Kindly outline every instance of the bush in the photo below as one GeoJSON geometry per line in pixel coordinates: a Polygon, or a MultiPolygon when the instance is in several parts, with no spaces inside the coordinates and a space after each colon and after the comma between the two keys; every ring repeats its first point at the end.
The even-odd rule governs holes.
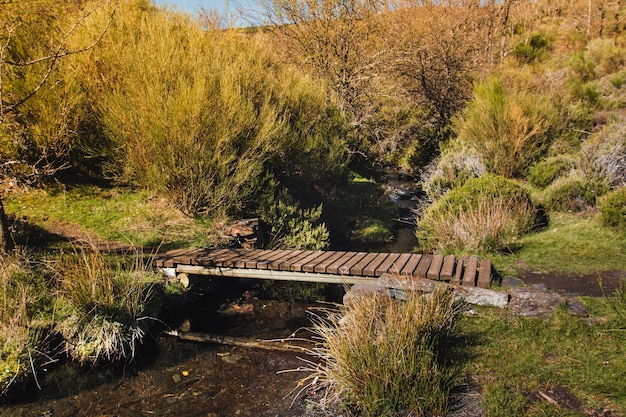
{"type": "Polygon", "coordinates": [[[519,62],[525,64],[542,60],[548,55],[550,48],[550,42],[545,34],[533,34],[527,41],[519,43],[515,46],[512,52],[513,56],[515,56],[519,62]]]}
{"type": "Polygon", "coordinates": [[[565,155],[556,156],[548,158],[539,162],[529,169],[528,181],[533,185],[540,188],[544,188],[551,184],[555,179],[571,170],[575,165],[572,159],[565,155]]]}
{"type": "Polygon", "coordinates": [[[585,178],[574,175],[570,176],[564,177],[558,179],[547,188],[545,189],[544,200],[546,208],[553,211],[568,212],[578,212],[595,206],[597,198],[610,190],[607,182],[601,179],[585,178]]]}
{"type": "Polygon", "coordinates": [[[532,202],[527,191],[513,181],[495,175],[485,175],[478,178],[470,179],[460,187],[454,189],[428,208],[418,223],[417,235],[420,245],[427,250],[434,250],[446,253],[493,253],[509,247],[520,236],[532,229],[538,221],[537,214],[538,210],[532,202]]]}
{"type": "Polygon", "coordinates": [[[594,170],[598,172],[604,177],[606,177],[609,184],[614,187],[618,187],[626,185],[626,118],[622,118],[612,121],[601,130],[588,139],[582,146],[582,150],[588,160],[592,161],[594,170]]]}
{"type": "Polygon", "coordinates": [[[314,317],[313,333],[321,339],[323,344],[311,353],[322,363],[313,367],[313,373],[306,379],[313,381],[310,388],[315,390],[325,386],[329,391],[320,396],[323,406],[339,403],[359,415],[366,417],[379,417],[396,416],[397,412],[410,409],[419,416],[427,413],[444,414],[448,407],[448,397],[456,379],[456,370],[447,367],[443,343],[453,330],[460,313],[460,304],[454,301],[454,294],[446,287],[441,287],[431,294],[421,294],[406,290],[407,300],[403,302],[384,296],[376,296],[370,293],[357,294],[336,311],[323,311],[321,315],[314,317]]]}
{"type": "Polygon", "coordinates": [[[626,187],[621,187],[608,193],[602,200],[600,207],[600,213],[603,225],[609,227],[613,228],[618,231],[626,232],[626,187]]]}
{"type": "Polygon", "coordinates": [[[466,143],[477,151],[489,172],[508,177],[517,177],[523,175],[528,167],[534,163],[546,150],[549,144],[549,131],[554,125],[554,110],[550,102],[543,96],[519,92],[507,93],[497,80],[492,79],[481,83],[475,87],[474,99],[468,105],[460,117],[456,117],[453,122],[453,128],[460,140],[466,143]]]}
{"type": "Polygon", "coordinates": [[[421,185],[423,190],[433,202],[443,196],[447,191],[461,185],[470,178],[478,177],[485,173],[485,168],[480,160],[480,156],[472,149],[458,140],[453,140],[446,146],[442,148],[441,156],[429,164],[422,175],[421,185]]]}

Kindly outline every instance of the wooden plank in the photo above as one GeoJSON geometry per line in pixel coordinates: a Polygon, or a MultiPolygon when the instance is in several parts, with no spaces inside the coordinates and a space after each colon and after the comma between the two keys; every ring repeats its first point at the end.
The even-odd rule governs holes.
{"type": "Polygon", "coordinates": [[[400,254],[394,253],[390,253],[382,263],[376,268],[374,276],[379,276],[381,275],[389,272],[389,270],[393,264],[398,258],[400,254]]]}
{"type": "Polygon", "coordinates": [[[443,265],[440,274],[440,279],[449,281],[453,279],[455,267],[455,255],[449,255],[444,258],[443,265]]]}
{"type": "Polygon", "coordinates": [[[248,268],[252,268],[256,269],[258,264],[259,263],[263,263],[266,261],[267,257],[271,255],[274,251],[272,250],[258,250],[259,254],[260,255],[256,257],[245,262],[245,267],[248,268]]]}
{"type": "Polygon", "coordinates": [[[335,255],[337,253],[334,251],[322,251],[322,254],[315,258],[310,260],[303,265],[302,264],[301,271],[306,272],[313,272],[315,267],[320,263],[323,262],[327,259],[335,255]]]}
{"type": "Polygon", "coordinates": [[[380,253],[376,255],[376,256],[371,262],[364,267],[363,271],[363,275],[368,276],[376,276],[376,270],[386,259],[389,255],[388,253],[380,253]]]}
{"type": "Polygon", "coordinates": [[[223,259],[222,262],[222,267],[234,267],[235,263],[236,262],[246,255],[246,253],[250,251],[249,249],[237,248],[239,249],[232,249],[232,256],[231,256],[227,259],[223,259]]]}
{"type": "Polygon", "coordinates": [[[347,253],[344,251],[338,251],[333,254],[329,257],[327,258],[323,261],[317,264],[313,270],[314,271],[318,273],[322,274],[326,273],[326,268],[327,268],[334,262],[338,259],[345,255],[347,253]]]}
{"type": "Polygon", "coordinates": [[[324,259],[323,257],[326,257],[330,256],[332,252],[328,251],[315,251],[310,253],[311,254],[300,260],[296,261],[291,265],[290,270],[296,272],[303,271],[303,267],[309,263],[319,259],[320,261],[324,259]]]}
{"type": "Polygon", "coordinates": [[[215,249],[208,251],[205,255],[197,257],[195,261],[196,265],[209,266],[213,266],[215,258],[227,253],[230,253],[231,249],[229,248],[224,248],[220,249],[215,249]]]}
{"type": "Polygon", "coordinates": [[[429,268],[427,272],[427,278],[429,279],[436,280],[440,280],[440,273],[443,262],[444,257],[441,255],[435,254],[437,255],[434,255],[429,268]]]}
{"type": "Polygon", "coordinates": [[[356,252],[346,252],[343,256],[337,259],[332,263],[326,267],[326,271],[317,271],[317,269],[316,268],[316,272],[324,272],[332,274],[337,274],[340,266],[349,261],[352,257],[356,255],[356,252]]]}
{"type": "Polygon", "coordinates": [[[367,255],[367,252],[359,252],[353,255],[350,259],[338,268],[337,272],[342,275],[350,274],[350,269],[355,265],[367,255]]]}
{"type": "Polygon", "coordinates": [[[220,267],[224,267],[228,266],[228,261],[238,257],[240,256],[238,252],[237,252],[233,249],[229,249],[228,252],[225,252],[217,256],[213,257],[212,261],[213,265],[220,267]]]}
{"type": "Polygon", "coordinates": [[[178,249],[166,252],[158,257],[154,262],[156,267],[174,267],[175,264],[174,259],[178,256],[190,251],[189,247],[182,249],[178,249]]]}
{"type": "Polygon", "coordinates": [[[485,288],[489,288],[491,283],[491,261],[488,259],[484,259],[480,261],[480,267],[478,273],[478,278],[477,283],[478,287],[485,288]]]}
{"type": "Polygon", "coordinates": [[[282,263],[279,267],[279,270],[287,271],[291,270],[291,269],[294,264],[295,263],[300,261],[311,255],[314,251],[300,251],[299,255],[289,260],[289,262],[282,263]]]}
{"type": "Polygon", "coordinates": [[[457,260],[455,275],[453,280],[450,282],[456,285],[460,285],[461,283],[462,278],[465,265],[465,264],[467,260],[466,258],[461,258],[457,260]]]}
{"type": "Polygon", "coordinates": [[[269,264],[273,261],[280,258],[291,251],[292,250],[272,250],[264,259],[260,260],[257,261],[257,263],[256,267],[259,269],[270,269],[269,264]]]}
{"type": "Polygon", "coordinates": [[[408,277],[412,276],[420,261],[423,255],[419,254],[411,254],[410,258],[400,272],[400,275],[404,277],[408,277]]]}
{"type": "Polygon", "coordinates": [[[239,268],[245,268],[247,263],[251,263],[251,262],[259,259],[264,256],[264,251],[262,250],[251,250],[243,256],[236,260],[234,267],[239,268]]]}
{"type": "Polygon", "coordinates": [[[391,266],[388,273],[399,275],[402,269],[408,261],[410,259],[411,255],[410,253],[403,253],[398,257],[391,266]]]}
{"type": "Polygon", "coordinates": [[[362,276],[365,275],[364,270],[379,254],[372,252],[363,257],[360,261],[351,267],[349,273],[352,275],[362,276]]]}
{"type": "Polygon", "coordinates": [[[301,255],[302,251],[300,250],[293,250],[286,254],[284,256],[280,258],[273,261],[268,265],[269,269],[278,270],[280,270],[280,265],[300,255],[301,255]]]}
{"type": "Polygon", "coordinates": [[[423,255],[421,260],[419,264],[414,273],[414,277],[418,278],[419,279],[426,279],[429,268],[433,258],[433,254],[427,254],[423,255]]]}
{"type": "Polygon", "coordinates": [[[463,274],[462,285],[467,286],[476,286],[476,274],[478,263],[478,258],[472,255],[467,261],[465,265],[465,270],[463,274]]]}

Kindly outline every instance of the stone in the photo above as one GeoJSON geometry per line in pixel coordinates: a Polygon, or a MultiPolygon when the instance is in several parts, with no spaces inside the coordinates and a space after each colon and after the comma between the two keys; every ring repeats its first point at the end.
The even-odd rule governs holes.
{"type": "Polygon", "coordinates": [[[524,316],[540,316],[547,315],[553,312],[557,306],[565,301],[564,297],[555,293],[549,292],[546,286],[542,284],[538,284],[530,287],[515,287],[510,289],[511,300],[509,306],[517,315],[524,316]]]}

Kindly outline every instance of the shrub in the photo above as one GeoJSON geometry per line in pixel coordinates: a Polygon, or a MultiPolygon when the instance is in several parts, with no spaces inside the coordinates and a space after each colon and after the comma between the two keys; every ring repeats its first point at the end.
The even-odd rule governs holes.
{"type": "Polygon", "coordinates": [[[520,236],[532,229],[537,222],[537,209],[531,200],[527,191],[513,181],[495,175],[485,175],[478,178],[470,179],[460,187],[454,189],[428,208],[418,223],[417,236],[420,244],[423,248],[448,253],[471,252],[471,253],[496,252],[509,247],[520,236]]]}
{"type": "Polygon", "coordinates": [[[82,364],[90,363],[111,362],[134,359],[135,350],[142,342],[146,333],[146,324],[148,303],[153,295],[152,286],[157,278],[137,256],[131,266],[119,264],[113,265],[95,248],[90,249],[76,249],[73,253],[62,258],[58,266],[57,271],[64,308],[65,319],[58,323],[58,331],[66,338],[66,351],[68,355],[82,364]]]}
{"type": "Polygon", "coordinates": [[[545,34],[533,34],[527,41],[518,43],[514,48],[512,52],[513,56],[515,56],[520,63],[529,63],[542,60],[548,55],[550,47],[550,43],[545,34]]]}
{"type": "Polygon", "coordinates": [[[317,365],[311,362],[313,373],[306,379],[313,381],[309,388],[316,390],[323,386],[327,388],[326,394],[321,396],[322,406],[338,403],[364,417],[376,417],[395,416],[397,412],[410,409],[418,415],[427,413],[442,414],[447,410],[449,393],[456,380],[456,370],[447,367],[442,344],[454,329],[460,310],[460,304],[454,301],[454,296],[447,288],[441,287],[431,294],[419,294],[408,290],[406,301],[402,302],[385,296],[375,296],[370,293],[358,294],[336,310],[326,311],[314,318],[313,333],[321,338],[322,344],[311,353],[322,361],[317,365]]]}
{"type": "Polygon", "coordinates": [[[621,187],[608,193],[602,200],[600,207],[600,213],[603,225],[609,227],[613,228],[618,231],[626,232],[626,187],[621,187]]]}
{"type": "Polygon", "coordinates": [[[564,212],[574,212],[581,211],[596,205],[597,198],[609,191],[609,186],[603,179],[585,178],[575,175],[560,178],[545,189],[544,200],[546,207],[550,210],[564,212]]]}
{"type": "Polygon", "coordinates": [[[574,166],[574,161],[566,155],[557,156],[548,158],[539,162],[529,169],[528,181],[533,185],[540,188],[544,188],[551,184],[555,179],[571,170],[574,166]]]}
{"type": "Polygon", "coordinates": [[[516,177],[522,175],[528,167],[544,153],[549,143],[549,130],[553,127],[554,111],[551,104],[545,97],[521,92],[507,93],[497,80],[490,79],[475,86],[474,98],[459,117],[454,118],[453,128],[460,140],[466,143],[477,151],[489,172],[508,177],[516,177]]]}
{"type": "Polygon", "coordinates": [[[451,189],[462,185],[467,179],[477,177],[485,173],[485,168],[480,160],[480,156],[472,149],[458,140],[452,140],[448,146],[443,147],[440,157],[436,159],[427,166],[422,176],[421,186],[424,191],[433,202],[438,199],[451,189]]]}
{"type": "Polygon", "coordinates": [[[626,185],[626,118],[621,118],[612,121],[601,130],[588,139],[582,146],[582,150],[587,159],[593,163],[595,171],[599,172],[602,176],[606,177],[609,184],[614,187],[626,185]]]}

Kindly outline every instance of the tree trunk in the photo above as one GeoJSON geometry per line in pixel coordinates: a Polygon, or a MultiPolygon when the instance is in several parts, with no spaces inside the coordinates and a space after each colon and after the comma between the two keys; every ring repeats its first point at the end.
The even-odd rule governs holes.
{"type": "Polygon", "coordinates": [[[0,197],[0,254],[9,252],[14,249],[14,244],[9,230],[7,217],[3,206],[2,200],[0,197]]]}

